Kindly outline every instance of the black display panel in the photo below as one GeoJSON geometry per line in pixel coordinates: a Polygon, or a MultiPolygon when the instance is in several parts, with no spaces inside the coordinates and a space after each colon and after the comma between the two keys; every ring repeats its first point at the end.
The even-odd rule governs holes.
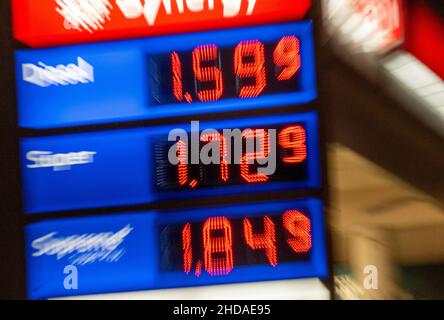
{"type": "MultiPolygon", "coordinates": [[[[296,123],[285,125],[268,126],[257,128],[240,128],[238,138],[230,138],[221,129],[212,134],[201,133],[197,152],[201,152],[205,146],[217,140],[218,142],[213,149],[219,151],[214,160],[219,160],[219,163],[204,164],[199,160],[199,164],[193,164],[191,160],[192,148],[191,143],[183,143],[179,138],[176,142],[170,141],[164,136],[153,137],[152,144],[154,149],[155,177],[155,190],[160,191],[169,191],[201,189],[228,186],[265,184],[279,182],[291,182],[304,181],[308,178],[307,161],[307,154],[312,151],[307,148],[307,131],[304,123],[296,123]],[[177,148],[177,156],[185,155],[186,164],[182,163],[172,164],[168,156],[172,146],[177,148]],[[260,168],[276,168],[272,174],[260,173],[260,168]],[[247,148],[250,143],[250,148],[254,148],[254,152],[247,148]],[[273,142],[277,148],[271,148],[273,142]],[[276,166],[271,165],[273,160],[276,166]],[[273,149],[277,151],[272,153],[273,149]]],[[[207,153],[212,156],[212,152],[207,153]]]]}
{"type": "Polygon", "coordinates": [[[157,105],[217,101],[229,98],[252,98],[269,94],[296,92],[301,90],[300,70],[302,65],[300,53],[300,40],[293,35],[283,37],[278,41],[262,42],[258,40],[241,41],[237,46],[229,47],[221,47],[211,44],[204,44],[189,51],[176,51],[148,57],[148,63],[150,71],[151,105],[157,105]]]}
{"type": "Polygon", "coordinates": [[[267,265],[274,267],[281,263],[307,261],[310,257],[310,251],[312,246],[311,231],[311,222],[308,216],[301,210],[288,210],[284,212],[272,212],[265,216],[252,215],[247,212],[241,217],[229,218],[225,216],[215,217],[184,223],[165,225],[159,226],[160,251],[160,271],[179,271],[199,277],[201,273],[205,271],[209,274],[214,276],[228,274],[238,266],[267,265]]]}

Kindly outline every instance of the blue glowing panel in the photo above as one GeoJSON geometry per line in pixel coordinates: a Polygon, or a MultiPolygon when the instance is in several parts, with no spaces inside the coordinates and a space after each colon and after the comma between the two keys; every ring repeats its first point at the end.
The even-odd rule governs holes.
{"type": "Polygon", "coordinates": [[[28,281],[28,296],[33,299],[101,293],[156,289],[268,280],[317,277],[326,278],[327,269],[322,202],[313,198],[308,200],[267,202],[234,206],[212,207],[183,211],[147,212],[91,217],[50,220],[28,225],[26,229],[26,246],[28,281]],[[78,277],[78,290],[66,290],[64,279],[74,271],[78,277]],[[215,248],[214,243],[220,243],[224,244],[215,248]]]}
{"type": "Polygon", "coordinates": [[[17,88],[20,126],[27,128],[49,128],[148,119],[266,107],[305,104],[316,98],[316,88],[313,45],[311,21],[294,23],[216,31],[156,38],[53,48],[40,50],[20,50],[16,52],[17,88]]]}
{"type": "Polygon", "coordinates": [[[21,142],[21,155],[25,212],[34,213],[141,204],[174,199],[187,199],[196,197],[274,191],[302,188],[319,188],[320,178],[317,116],[315,112],[204,122],[197,127],[190,123],[155,127],[148,127],[37,137],[23,138],[21,142]],[[202,158],[188,157],[188,164],[170,162],[168,155],[172,149],[187,155],[211,154],[215,155],[213,163],[202,162],[202,158]],[[211,128],[213,137],[220,137],[222,142],[214,153],[203,152],[211,140],[206,130],[211,128]],[[238,143],[224,134],[224,129],[239,129],[238,143]],[[181,129],[188,137],[173,137],[171,142],[168,138],[173,129],[181,129]],[[251,152],[247,152],[248,142],[256,142],[254,160],[251,152]],[[186,149],[176,148],[185,141],[186,149]],[[230,151],[231,157],[221,157],[230,151]],[[252,159],[253,163],[247,162],[247,158],[252,159]]]}

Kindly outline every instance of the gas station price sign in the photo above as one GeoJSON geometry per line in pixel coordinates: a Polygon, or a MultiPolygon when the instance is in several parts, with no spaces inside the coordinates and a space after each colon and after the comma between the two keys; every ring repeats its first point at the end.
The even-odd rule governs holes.
{"type": "Polygon", "coordinates": [[[327,275],[322,207],[322,201],[311,198],[297,201],[268,201],[239,205],[206,207],[197,209],[169,211],[150,211],[99,216],[47,220],[31,224],[26,227],[26,235],[29,297],[33,299],[114,292],[186,287],[255,281],[297,278],[323,278],[327,275]],[[77,290],[66,290],[63,285],[64,269],[67,265],[76,266],[81,277],[81,284],[77,290]]]}
{"type": "Polygon", "coordinates": [[[179,102],[191,104],[195,101],[206,102],[223,100],[229,98],[253,98],[267,94],[296,92],[300,90],[299,71],[301,67],[300,40],[294,35],[288,35],[276,41],[264,43],[258,40],[250,40],[242,41],[234,46],[220,48],[213,44],[200,45],[191,51],[168,53],[151,58],[149,64],[151,71],[151,88],[153,88],[150,98],[154,105],[174,104],[179,102]]]}
{"type": "Polygon", "coordinates": [[[128,0],[13,0],[15,38],[33,47],[71,44],[65,47],[17,50],[15,54],[19,127],[34,129],[32,135],[21,137],[20,146],[24,214],[41,214],[25,227],[28,277],[28,296],[33,299],[79,295],[288,279],[328,277],[323,210],[323,199],[273,200],[277,193],[291,190],[318,191],[322,188],[318,116],[314,102],[317,97],[312,22],[308,21],[290,22],[305,17],[311,0],[160,0],[156,1],[128,0]],[[288,106],[286,114],[264,115],[203,121],[197,129],[188,123],[153,125],[140,120],[171,119],[181,116],[198,117],[203,114],[265,109],[288,106]],[[82,278],[78,291],[68,291],[63,287],[66,265],[75,266],[82,278]],[[267,195],[266,200],[228,205],[219,204],[224,195],[267,195]],[[196,201],[207,198],[214,206],[171,209],[170,201],[189,199],[196,201]],[[219,162],[203,163],[201,154],[216,140],[219,146],[210,152],[219,162]],[[68,211],[74,216],[79,209],[90,213],[97,209],[106,214],[63,219],[68,211]],[[238,141],[225,135],[227,130],[240,132],[238,141]],[[114,123],[113,129],[99,129],[97,125],[114,123]],[[140,211],[141,206],[154,206],[160,210],[140,211]],[[185,136],[170,137],[175,130],[182,130],[185,136]],[[171,162],[171,149],[179,161],[171,162]],[[108,214],[108,208],[125,212],[108,214]],[[58,218],[44,220],[49,212],[58,218]],[[110,42],[90,43],[102,40],[119,40],[110,42]],[[197,163],[192,160],[197,153],[200,158],[197,163]]]}
{"type": "Polygon", "coordinates": [[[163,126],[134,128],[70,134],[23,138],[21,142],[21,152],[23,179],[25,213],[36,213],[117,206],[136,205],[175,199],[184,199],[297,189],[313,189],[320,186],[319,146],[318,141],[318,120],[315,111],[293,114],[201,122],[197,133],[191,123],[163,126]],[[202,154],[205,147],[215,140],[220,142],[216,154],[219,161],[210,163],[182,161],[183,154],[191,159],[193,143],[193,131],[197,136],[197,154],[202,154]],[[170,132],[178,128],[187,129],[189,139],[169,141],[170,132]],[[224,139],[223,130],[240,131],[239,139],[224,139]],[[180,162],[172,164],[169,157],[172,147],[180,162]],[[265,167],[274,170],[267,175],[259,171],[265,167]],[[247,143],[255,143],[254,152],[247,148],[247,143]],[[229,153],[231,157],[223,157],[229,153]]]}
{"type": "Polygon", "coordinates": [[[19,111],[19,123],[21,127],[40,129],[148,119],[281,106],[306,104],[316,99],[316,86],[311,22],[293,23],[145,39],[37,50],[20,50],[16,52],[17,87],[19,111]]]}

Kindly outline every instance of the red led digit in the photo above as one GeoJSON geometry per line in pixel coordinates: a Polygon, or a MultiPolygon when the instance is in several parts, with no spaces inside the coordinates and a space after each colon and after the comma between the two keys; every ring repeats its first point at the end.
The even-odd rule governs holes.
{"type": "Polygon", "coordinates": [[[274,54],[274,62],[276,66],[283,68],[278,76],[278,80],[288,80],[295,75],[301,66],[300,47],[299,39],[294,36],[284,36],[280,41],[276,47],[274,54]]]}
{"type": "Polygon", "coordinates": [[[198,81],[203,82],[214,82],[214,89],[197,90],[197,94],[200,100],[204,102],[212,101],[216,101],[220,99],[223,93],[223,76],[221,71],[219,67],[214,66],[210,66],[206,67],[202,66],[205,62],[209,62],[213,61],[218,62],[218,49],[216,45],[205,45],[197,47],[192,53],[193,59],[193,69],[195,77],[198,81]]]}
{"type": "Polygon", "coordinates": [[[187,153],[187,147],[186,143],[180,140],[177,143],[177,157],[179,161],[178,166],[178,177],[179,185],[182,186],[186,184],[188,180],[188,174],[187,153]]]}
{"type": "Polygon", "coordinates": [[[306,136],[306,132],[304,128],[300,126],[292,126],[284,129],[279,133],[279,143],[282,148],[287,149],[291,149],[291,155],[283,158],[283,162],[288,163],[300,163],[304,161],[307,157],[306,136]]]}
{"type": "Polygon", "coordinates": [[[192,264],[193,252],[192,245],[191,226],[188,222],[188,224],[186,224],[182,231],[182,240],[183,256],[184,272],[188,274],[191,272],[192,264]]]}
{"type": "Polygon", "coordinates": [[[228,162],[227,155],[227,144],[222,134],[215,133],[213,134],[203,134],[201,137],[201,141],[204,142],[218,141],[220,145],[220,176],[222,181],[226,182],[229,178],[228,162]]]}
{"type": "Polygon", "coordinates": [[[236,47],[234,57],[234,66],[235,72],[238,78],[255,78],[255,85],[246,85],[241,87],[238,95],[242,98],[246,98],[255,97],[261,94],[267,85],[265,63],[264,46],[259,40],[254,40],[250,41],[246,41],[242,42],[236,47]],[[255,60],[251,62],[245,62],[245,58],[252,58],[255,60]]]}
{"type": "Polygon", "coordinates": [[[232,229],[230,221],[224,217],[212,217],[206,221],[203,227],[204,259],[204,268],[210,275],[214,276],[225,275],[231,272],[234,266],[232,244],[232,229]],[[213,234],[218,231],[221,234],[215,235],[213,234]]]}
{"type": "Polygon", "coordinates": [[[197,260],[195,274],[196,277],[200,277],[202,270],[202,262],[200,259],[198,262],[197,260]]]}
{"type": "Polygon", "coordinates": [[[246,243],[254,250],[264,249],[268,259],[269,263],[273,266],[277,266],[277,251],[276,247],[275,226],[272,220],[268,217],[264,217],[264,233],[260,234],[253,234],[253,228],[251,223],[248,218],[244,218],[243,222],[244,228],[244,234],[246,243]]]}
{"type": "MultiPolygon", "coordinates": [[[[178,166],[178,181],[180,186],[184,186],[188,183],[189,177],[189,172],[188,174],[189,168],[187,158],[187,154],[188,150],[187,149],[187,145],[184,141],[180,140],[177,143],[177,157],[179,161],[178,166]]],[[[196,179],[192,179],[192,180],[189,184],[190,187],[193,188],[197,187],[198,183],[196,179]]]]}
{"type": "Polygon", "coordinates": [[[241,169],[241,176],[246,182],[251,183],[267,182],[269,179],[268,175],[258,173],[252,174],[250,171],[251,162],[258,159],[262,159],[267,157],[269,153],[269,140],[267,131],[263,129],[258,129],[256,130],[246,130],[243,134],[243,139],[259,139],[260,142],[259,149],[252,153],[247,153],[242,156],[240,165],[241,169]]]}
{"type": "Polygon", "coordinates": [[[173,91],[174,95],[178,101],[183,101],[183,90],[182,71],[182,67],[181,62],[179,56],[177,52],[173,52],[171,56],[172,63],[173,83],[173,91]]]}
{"type": "Polygon", "coordinates": [[[293,237],[287,240],[288,244],[294,252],[299,253],[306,253],[310,250],[312,246],[311,235],[311,224],[309,219],[302,213],[296,210],[289,210],[284,213],[283,218],[283,225],[293,237]]]}

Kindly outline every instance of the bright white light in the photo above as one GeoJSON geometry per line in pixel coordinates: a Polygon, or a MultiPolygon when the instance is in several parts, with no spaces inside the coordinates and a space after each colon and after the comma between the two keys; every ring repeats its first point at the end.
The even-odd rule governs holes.
{"type": "Polygon", "coordinates": [[[414,56],[406,52],[400,51],[388,56],[383,62],[383,68],[391,81],[396,85],[396,94],[413,112],[423,119],[430,125],[437,129],[440,133],[444,134],[444,81],[436,74],[414,56]]]}
{"type": "Polygon", "coordinates": [[[65,18],[65,25],[78,30],[81,31],[85,30],[91,33],[102,28],[106,21],[110,19],[110,10],[114,8],[108,0],[56,0],[57,6],[56,11],[65,18]]]}
{"type": "Polygon", "coordinates": [[[306,279],[260,282],[211,286],[188,288],[181,288],[165,290],[158,290],[137,292],[119,293],[76,297],[62,298],[67,300],[76,299],[85,300],[90,299],[97,300],[114,300],[118,299],[127,300],[251,300],[327,300],[331,298],[328,290],[319,279],[306,279]]]}
{"type": "Polygon", "coordinates": [[[398,53],[387,63],[385,64],[385,68],[399,81],[405,86],[407,87],[420,97],[428,99],[431,103],[433,107],[444,107],[444,99],[441,99],[444,92],[444,84],[441,78],[438,76],[421,62],[411,55],[406,53],[398,53]]]}

